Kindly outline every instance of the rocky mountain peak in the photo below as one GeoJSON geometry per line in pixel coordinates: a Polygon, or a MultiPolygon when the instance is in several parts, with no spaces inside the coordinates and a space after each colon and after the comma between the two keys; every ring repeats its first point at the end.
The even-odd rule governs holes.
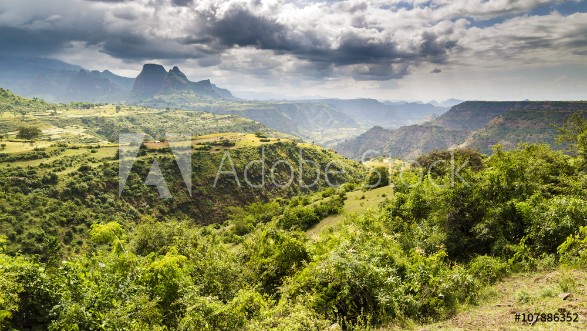
{"type": "Polygon", "coordinates": [[[180,70],[176,65],[167,73],[164,84],[164,89],[174,89],[178,90],[187,89],[191,83],[188,79],[186,75],[182,72],[180,70]]]}
{"type": "Polygon", "coordinates": [[[146,97],[150,97],[154,95],[163,88],[168,73],[167,72],[162,65],[156,64],[145,64],[141,72],[137,77],[134,83],[133,90],[133,94],[137,96],[146,97]]]}
{"type": "Polygon", "coordinates": [[[190,81],[184,73],[176,66],[167,71],[162,65],[156,64],[145,64],[141,72],[135,81],[132,93],[134,98],[141,99],[147,99],[152,97],[159,93],[171,94],[175,91],[187,91],[187,93],[199,98],[218,99],[237,99],[227,90],[216,87],[209,79],[194,82],[190,81]]]}
{"type": "Polygon", "coordinates": [[[160,74],[164,72],[166,72],[164,67],[162,65],[158,64],[152,64],[148,63],[143,65],[142,73],[155,73],[160,74]]]}

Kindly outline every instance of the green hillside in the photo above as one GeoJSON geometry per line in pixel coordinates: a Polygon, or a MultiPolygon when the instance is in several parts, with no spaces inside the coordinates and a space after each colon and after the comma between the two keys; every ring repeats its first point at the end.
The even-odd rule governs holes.
{"type": "Polygon", "coordinates": [[[368,150],[380,151],[370,156],[388,156],[405,159],[411,159],[436,149],[445,149],[451,146],[457,146],[474,148],[486,153],[491,153],[491,147],[496,144],[501,144],[508,150],[514,149],[520,142],[545,143],[558,150],[565,150],[568,145],[554,143],[560,126],[574,113],[580,113],[587,117],[587,102],[553,102],[549,101],[539,102],[497,102],[475,101],[462,103],[453,107],[448,111],[429,123],[404,127],[392,130],[386,130],[379,128],[374,128],[356,138],[349,139],[334,148],[345,156],[357,159],[368,150]]]}
{"type": "MultiPolygon", "coordinates": [[[[10,238],[15,244],[7,249],[11,252],[21,251],[42,255],[54,249],[59,250],[73,241],[82,240],[86,230],[95,222],[115,220],[126,226],[139,222],[142,215],[151,215],[158,218],[184,220],[196,224],[208,224],[222,221],[226,216],[227,207],[245,205],[278,197],[289,197],[318,190],[327,185],[324,173],[326,163],[337,160],[336,169],[344,169],[347,173],[329,175],[329,181],[336,183],[359,180],[362,171],[358,165],[337,157],[334,153],[313,146],[299,145],[291,141],[272,139],[268,142],[260,142],[254,135],[223,134],[211,136],[202,136],[194,141],[192,193],[190,197],[171,153],[166,147],[146,145],[133,167],[133,171],[126,184],[122,196],[118,199],[118,169],[117,148],[106,147],[52,146],[31,151],[3,155],[0,159],[0,177],[2,183],[3,201],[11,203],[3,209],[2,233],[10,238]],[[294,174],[296,185],[300,177],[298,165],[300,151],[305,160],[312,160],[321,166],[321,177],[314,187],[305,188],[298,185],[278,186],[289,179],[289,168],[276,166],[274,173],[268,171],[278,160],[295,165],[294,174]],[[157,189],[143,184],[155,159],[159,163],[173,198],[169,201],[160,199],[157,189]],[[250,161],[261,160],[263,154],[265,158],[266,182],[261,188],[250,187],[245,181],[244,168],[250,161]],[[230,175],[220,176],[214,187],[218,170],[230,170],[230,163],[223,163],[224,152],[229,152],[237,174],[239,183],[230,175]],[[235,142],[235,147],[224,147],[226,141],[235,142]],[[47,206],[37,210],[30,206],[47,206]]],[[[255,184],[262,183],[261,164],[249,169],[246,177],[255,184]]],[[[315,169],[306,165],[306,182],[310,183],[314,177],[315,169]]]]}
{"type": "Polygon", "coordinates": [[[360,160],[364,157],[369,158],[380,156],[409,160],[433,150],[443,150],[458,145],[468,137],[469,132],[464,130],[454,129],[447,128],[435,125],[413,125],[391,130],[375,127],[357,137],[338,144],[335,148],[341,155],[354,159],[360,160]]]}
{"type": "Polygon", "coordinates": [[[21,113],[26,113],[34,111],[45,111],[53,107],[52,105],[42,100],[35,98],[30,99],[21,97],[14,94],[10,91],[5,89],[0,88],[0,115],[6,112],[21,113]]]}
{"type": "Polygon", "coordinates": [[[555,141],[559,133],[558,128],[569,118],[575,113],[580,113],[587,118],[587,103],[577,103],[563,108],[547,109],[518,109],[506,113],[500,116],[493,118],[490,122],[467,138],[464,146],[478,149],[484,153],[490,153],[492,145],[499,144],[503,145],[507,149],[513,149],[520,143],[524,142],[531,143],[546,143],[556,149],[564,150],[569,146],[559,144],[555,141]]]}

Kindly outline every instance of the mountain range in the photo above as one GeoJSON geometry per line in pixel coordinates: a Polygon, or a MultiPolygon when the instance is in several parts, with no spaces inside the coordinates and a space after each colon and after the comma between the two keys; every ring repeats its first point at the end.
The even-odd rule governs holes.
{"type": "Polygon", "coordinates": [[[375,127],[355,138],[349,139],[335,146],[335,150],[347,157],[357,159],[367,157],[384,156],[409,160],[434,150],[441,150],[453,147],[465,147],[477,149],[483,153],[489,154],[493,145],[500,144],[506,149],[513,149],[521,142],[550,144],[553,148],[564,150],[569,146],[563,144],[559,145],[554,141],[558,133],[557,128],[574,113],[580,112],[587,118],[587,101],[540,101],[504,102],[470,101],[455,105],[447,112],[433,120],[422,124],[407,126],[392,130],[379,127],[375,127]]]}

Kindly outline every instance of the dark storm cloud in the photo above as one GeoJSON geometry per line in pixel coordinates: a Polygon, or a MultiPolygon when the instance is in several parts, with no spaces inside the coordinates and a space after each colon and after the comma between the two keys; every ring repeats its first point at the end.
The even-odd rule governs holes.
{"type": "Polygon", "coordinates": [[[226,47],[239,46],[253,46],[262,49],[287,50],[291,47],[295,47],[287,37],[288,29],[284,26],[275,22],[272,18],[258,17],[245,8],[234,8],[228,12],[225,16],[218,20],[214,21],[207,26],[207,33],[217,41],[221,45],[226,47]]]}
{"type": "Polygon", "coordinates": [[[30,55],[49,54],[59,51],[68,45],[69,39],[61,34],[60,32],[52,31],[46,31],[43,33],[4,26],[0,26],[0,48],[3,53],[24,54],[30,55]]]}
{"type": "Polygon", "coordinates": [[[172,0],[172,3],[177,6],[189,6],[193,4],[193,0],[172,0]]]}
{"type": "Polygon", "coordinates": [[[287,26],[278,22],[274,19],[255,15],[245,7],[236,7],[226,12],[220,19],[208,21],[205,30],[198,35],[199,39],[194,38],[183,40],[187,43],[192,42],[206,41],[217,48],[218,52],[235,46],[244,47],[252,47],[263,50],[273,51],[278,54],[287,54],[295,56],[299,59],[317,63],[326,63],[329,68],[331,64],[336,67],[363,64],[367,65],[367,69],[353,71],[353,77],[380,80],[400,78],[407,73],[407,69],[394,70],[392,64],[402,60],[416,63],[424,59],[439,63],[445,60],[450,49],[455,46],[454,42],[440,41],[440,37],[431,32],[423,33],[421,46],[408,50],[399,50],[394,40],[386,39],[380,39],[370,36],[362,36],[356,33],[349,32],[341,36],[338,45],[332,46],[325,36],[318,34],[314,31],[296,31],[295,27],[287,26]]]}
{"type": "Polygon", "coordinates": [[[120,35],[108,39],[102,43],[102,51],[114,57],[129,60],[165,59],[185,59],[189,58],[196,59],[202,57],[202,53],[191,47],[181,47],[177,42],[170,40],[158,40],[148,39],[142,36],[134,35],[120,35]]]}
{"type": "Polygon", "coordinates": [[[434,63],[441,63],[446,59],[447,51],[455,47],[456,45],[456,41],[450,40],[443,40],[439,35],[429,32],[424,32],[421,36],[423,41],[420,47],[420,51],[419,55],[429,60],[434,63]]]}
{"type": "MultiPolygon", "coordinates": [[[[345,65],[363,63],[374,63],[384,60],[393,60],[407,54],[400,54],[396,49],[395,43],[392,41],[385,41],[383,42],[363,37],[351,33],[345,35],[342,39],[340,46],[333,50],[329,50],[327,56],[332,58],[334,63],[338,65],[345,65]]],[[[319,49],[317,53],[321,53],[319,49]]]]}

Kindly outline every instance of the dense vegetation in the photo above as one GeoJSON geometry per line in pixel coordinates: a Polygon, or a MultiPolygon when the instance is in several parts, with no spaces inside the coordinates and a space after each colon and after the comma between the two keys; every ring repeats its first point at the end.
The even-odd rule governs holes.
{"type": "Polygon", "coordinates": [[[15,95],[11,92],[5,89],[0,88],[0,114],[7,112],[12,112],[16,114],[23,114],[31,111],[44,111],[52,108],[52,105],[42,100],[36,98],[30,99],[20,97],[15,95]]]}
{"type": "MultiPolygon", "coordinates": [[[[230,207],[226,222],[197,227],[188,209],[176,208],[182,197],[166,202],[159,200],[137,180],[128,184],[131,202],[106,194],[113,185],[113,168],[106,163],[96,167],[82,167],[68,177],[65,187],[59,184],[64,180],[29,167],[4,170],[2,213],[0,324],[6,329],[95,330],[319,330],[330,329],[361,330],[374,325],[436,320],[449,316],[460,303],[477,301],[479,289],[511,272],[556,267],[560,262],[584,267],[587,219],[585,139],[587,125],[579,119],[568,123],[566,139],[574,141],[579,156],[569,156],[543,145],[526,145],[509,152],[498,146],[489,158],[468,150],[454,153],[436,152],[418,160],[425,165],[446,163],[420,178],[419,167],[389,176],[396,193],[376,211],[351,217],[312,240],[303,232],[325,217],[339,212],[348,191],[358,188],[350,184],[287,200],[282,199],[230,207]],[[460,170],[457,177],[447,165],[454,161],[460,170]],[[461,169],[461,161],[472,160],[461,169]]],[[[137,178],[149,168],[138,165],[137,178]]]]}
{"type": "MultiPolygon", "coordinates": [[[[511,273],[557,267],[560,263],[582,268],[587,267],[587,175],[587,123],[580,114],[566,120],[559,139],[573,149],[566,155],[547,146],[523,144],[510,152],[498,144],[490,157],[470,149],[438,151],[419,157],[411,167],[405,163],[370,163],[377,167],[369,170],[326,149],[294,141],[240,117],[106,105],[79,104],[58,106],[57,112],[41,109],[22,114],[2,114],[5,150],[0,158],[0,330],[365,330],[388,324],[403,326],[448,318],[462,303],[477,303],[481,289],[511,273]],[[168,143],[150,140],[143,143],[122,194],[118,196],[119,177],[118,146],[105,143],[80,144],[80,131],[93,139],[113,139],[120,132],[148,131],[152,139],[160,136],[164,128],[196,126],[202,120],[202,131],[217,122],[221,132],[236,128],[240,133],[221,133],[192,137],[192,190],[190,195],[168,143]],[[371,188],[393,185],[377,209],[351,214],[343,211],[350,198],[362,200],[371,188]],[[156,160],[173,197],[161,200],[156,188],[144,184],[156,160]],[[26,124],[25,128],[43,128],[42,135],[30,142],[17,140],[19,116],[26,124]],[[345,212],[343,220],[315,233],[323,221],[345,212]],[[240,179],[230,175],[216,176],[221,164],[224,171],[233,167],[240,179]],[[51,134],[52,127],[71,130],[72,136],[51,134]],[[337,165],[329,177],[324,177],[325,166],[333,160],[337,165]],[[273,167],[279,159],[293,164],[293,179],[287,166],[273,167]],[[248,169],[251,182],[262,186],[244,185],[243,173],[248,169]],[[316,164],[322,171],[315,186],[307,186],[316,176],[316,164]],[[263,177],[263,169],[271,169],[275,182],[263,177]],[[292,179],[293,185],[279,185],[292,179]]],[[[12,98],[11,104],[35,101],[12,98]]]]}

